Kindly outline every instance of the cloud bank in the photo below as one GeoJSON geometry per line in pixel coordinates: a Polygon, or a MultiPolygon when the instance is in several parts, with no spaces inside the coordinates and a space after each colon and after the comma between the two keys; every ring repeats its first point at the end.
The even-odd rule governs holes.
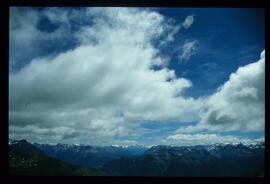
{"type": "Polygon", "coordinates": [[[222,144],[226,144],[243,143],[250,144],[258,142],[264,141],[264,138],[252,139],[244,138],[237,136],[227,135],[221,136],[223,135],[213,134],[178,134],[172,135],[167,137],[163,142],[167,144],[180,145],[200,145],[217,144],[215,143],[222,144]]]}
{"type": "MultiPolygon", "coordinates": [[[[185,123],[199,122],[192,126],[185,126],[173,131],[165,138],[164,143],[175,144],[214,143],[248,141],[248,139],[235,136],[222,136],[215,133],[221,131],[264,131],[265,75],[265,67],[264,50],[261,54],[259,61],[241,67],[229,77],[228,81],[219,87],[215,93],[209,96],[195,99],[184,95],[185,90],[192,87],[192,81],[186,78],[178,77],[173,69],[168,68],[170,60],[163,55],[162,47],[173,42],[181,27],[174,20],[148,9],[126,8],[85,8],[81,9],[47,8],[40,11],[24,8],[11,8],[10,29],[10,64],[12,69],[9,75],[9,137],[19,139],[26,139],[37,142],[51,142],[82,143],[102,145],[115,144],[134,144],[140,142],[135,139],[156,131],[143,127],[143,123],[152,122],[158,125],[173,122],[185,123]],[[53,25],[51,30],[42,25],[42,22],[53,25]],[[202,134],[206,129],[208,134],[202,134]]],[[[197,51],[198,40],[193,40],[185,43],[181,48],[180,61],[188,61],[197,51]]],[[[182,26],[187,29],[191,26],[194,20],[193,16],[188,16],[182,26]]],[[[163,137],[155,135],[146,139],[162,141],[163,137]]],[[[157,134],[161,134],[160,129],[157,134]]]]}

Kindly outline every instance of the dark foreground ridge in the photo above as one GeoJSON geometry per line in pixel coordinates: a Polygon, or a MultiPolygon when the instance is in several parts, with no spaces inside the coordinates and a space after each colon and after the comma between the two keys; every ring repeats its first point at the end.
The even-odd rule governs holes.
{"type": "Polygon", "coordinates": [[[12,175],[53,175],[66,176],[64,175],[73,176],[71,175],[78,176],[96,176],[103,175],[103,173],[99,171],[87,169],[79,166],[75,166],[53,158],[51,158],[46,155],[41,151],[30,143],[25,140],[18,141],[13,141],[9,146],[9,174],[12,175]]]}

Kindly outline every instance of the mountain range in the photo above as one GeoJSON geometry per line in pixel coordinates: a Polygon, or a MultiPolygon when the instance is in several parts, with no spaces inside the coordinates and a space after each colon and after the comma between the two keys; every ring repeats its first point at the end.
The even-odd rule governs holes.
{"type": "Polygon", "coordinates": [[[30,143],[25,140],[19,141],[12,141],[9,145],[10,174],[57,175],[97,175],[120,176],[169,176],[192,177],[259,177],[264,176],[264,143],[262,142],[255,144],[220,144],[189,146],[153,146],[149,148],[142,146],[98,146],[83,145],[55,144],[57,145],[30,143]]]}
{"type": "Polygon", "coordinates": [[[35,146],[45,153],[51,157],[59,159],[68,163],[83,166],[89,168],[99,168],[108,161],[120,158],[124,156],[128,157],[131,156],[138,156],[143,154],[148,148],[139,145],[123,147],[124,146],[105,146],[101,147],[101,146],[80,145],[58,144],[54,145],[46,144],[40,144],[34,143],[33,145],[35,146]]]}

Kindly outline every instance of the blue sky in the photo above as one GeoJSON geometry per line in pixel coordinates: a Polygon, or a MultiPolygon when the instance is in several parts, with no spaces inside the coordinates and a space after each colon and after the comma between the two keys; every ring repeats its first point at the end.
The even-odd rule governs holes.
{"type": "Polygon", "coordinates": [[[198,50],[196,55],[194,55],[190,61],[184,64],[179,64],[177,61],[177,55],[173,63],[171,61],[169,67],[175,69],[176,73],[180,76],[184,73],[187,78],[191,79],[195,86],[189,90],[189,95],[199,96],[211,93],[221,84],[228,80],[229,76],[232,72],[236,71],[239,66],[242,66],[257,60],[260,57],[254,53],[260,53],[264,48],[264,11],[259,9],[233,8],[214,8],[210,9],[196,8],[184,8],[180,9],[174,8],[170,8],[166,9],[161,9],[160,13],[182,21],[188,15],[194,15],[195,20],[190,29],[184,29],[176,38],[176,42],[170,46],[173,48],[175,44],[183,44],[184,40],[198,40],[198,50]],[[205,82],[201,83],[202,78],[205,82]]]}
{"type": "Polygon", "coordinates": [[[24,138],[36,142],[58,142],[96,144],[141,144],[145,145],[160,144],[202,144],[230,142],[248,142],[264,139],[264,58],[262,54],[264,49],[264,9],[227,8],[90,8],[10,8],[10,95],[9,100],[10,138],[24,138]],[[235,77],[230,77],[233,72],[235,77]]]}

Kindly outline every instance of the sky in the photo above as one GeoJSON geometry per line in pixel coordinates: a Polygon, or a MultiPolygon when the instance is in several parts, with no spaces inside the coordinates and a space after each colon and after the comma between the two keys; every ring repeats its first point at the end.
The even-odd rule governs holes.
{"type": "Polygon", "coordinates": [[[264,9],[230,8],[118,8],[105,7],[77,8],[44,8],[10,7],[9,31],[9,138],[14,139],[26,139],[31,142],[103,145],[191,145],[221,143],[252,143],[264,140],[265,122],[265,58],[264,9]]]}

